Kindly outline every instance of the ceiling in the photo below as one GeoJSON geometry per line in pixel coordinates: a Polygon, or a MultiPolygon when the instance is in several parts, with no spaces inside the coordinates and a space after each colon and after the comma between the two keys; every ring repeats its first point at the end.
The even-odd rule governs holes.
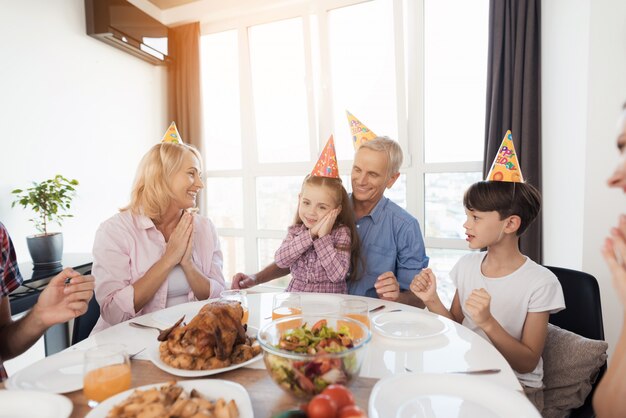
{"type": "Polygon", "coordinates": [[[164,10],[194,2],[199,0],[147,0],[161,10],[164,10]]]}
{"type": "Polygon", "coordinates": [[[257,14],[295,5],[309,3],[315,0],[127,0],[131,3],[155,19],[170,27],[198,21],[202,24],[208,24],[238,18],[245,15],[257,14]]]}

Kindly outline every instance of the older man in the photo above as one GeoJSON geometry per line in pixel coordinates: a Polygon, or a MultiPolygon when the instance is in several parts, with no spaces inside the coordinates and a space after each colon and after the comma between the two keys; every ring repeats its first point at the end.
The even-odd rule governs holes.
{"type": "MultiPolygon", "coordinates": [[[[380,137],[365,143],[356,152],[351,174],[352,192],[351,198],[361,244],[361,256],[363,263],[359,269],[359,277],[355,280],[348,280],[349,293],[357,295],[375,297],[419,306],[423,306],[422,302],[408,291],[412,278],[428,265],[428,261],[418,221],[414,217],[384,196],[385,189],[391,188],[400,175],[399,170],[403,158],[402,151],[398,143],[388,138],[380,137]]],[[[232,288],[246,288],[286,275],[290,270],[280,268],[274,263],[254,275],[236,274],[233,278],[232,288]]]]}
{"type": "Polygon", "coordinates": [[[27,315],[16,321],[12,320],[8,295],[22,283],[22,278],[18,268],[13,245],[4,225],[0,222],[0,381],[7,377],[3,364],[3,360],[7,360],[24,352],[38,340],[50,326],[66,322],[83,314],[87,311],[88,303],[93,295],[94,281],[93,276],[83,276],[71,269],[67,268],[50,280],[47,286],[40,295],[37,302],[27,315]]]}

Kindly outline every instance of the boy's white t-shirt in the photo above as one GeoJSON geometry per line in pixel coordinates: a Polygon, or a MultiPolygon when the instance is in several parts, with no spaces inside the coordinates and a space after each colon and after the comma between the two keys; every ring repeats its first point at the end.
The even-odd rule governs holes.
{"type": "MultiPolygon", "coordinates": [[[[457,288],[464,319],[462,324],[491,342],[482,329],[476,325],[465,310],[465,302],[473,290],[483,288],[491,295],[490,310],[491,314],[506,331],[517,340],[521,340],[524,323],[528,312],[544,312],[555,313],[565,308],[563,292],[557,277],[549,270],[526,257],[526,262],[514,272],[506,276],[497,278],[488,278],[482,274],[481,264],[488,252],[478,252],[466,255],[459,260],[450,273],[451,278],[457,288]]],[[[531,373],[522,374],[515,372],[518,378],[525,386],[542,388],[543,370],[543,361],[541,357],[536,367],[531,373]]]]}

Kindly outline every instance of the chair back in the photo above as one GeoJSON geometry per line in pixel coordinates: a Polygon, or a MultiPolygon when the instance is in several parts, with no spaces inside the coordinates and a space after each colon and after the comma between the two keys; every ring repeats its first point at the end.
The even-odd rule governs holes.
{"type": "MultiPolygon", "coordinates": [[[[557,276],[562,288],[566,305],[566,309],[550,315],[549,322],[557,326],[589,339],[604,340],[604,333],[599,286],[595,277],[583,272],[559,267],[545,266],[557,276]]],[[[570,418],[590,418],[595,417],[592,405],[592,399],[596,388],[607,367],[606,362],[600,369],[596,382],[592,385],[592,389],[582,406],[571,411],[570,418]]]]}
{"type": "Polygon", "coordinates": [[[566,309],[550,316],[549,322],[555,325],[590,339],[601,340],[605,339],[604,334],[601,303],[599,287],[597,281],[594,276],[583,272],[559,267],[545,266],[557,276],[563,290],[566,305],[566,309]]]}
{"type": "MultiPolygon", "coordinates": [[[[94,295],[89,302],[88,309],[86,313],[74,319],[74,323],[72,333],[71,344],[73,345],[83,340],[89,336],[100,316],[100,307],[94,295]]],[[[84,274],[90,274],[89,272],[84,274]]]]}

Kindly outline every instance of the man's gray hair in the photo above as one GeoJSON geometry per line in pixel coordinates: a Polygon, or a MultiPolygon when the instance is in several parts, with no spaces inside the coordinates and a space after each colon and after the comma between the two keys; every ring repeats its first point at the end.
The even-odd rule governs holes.
{"type": "Polygon", "coordinates": [[[380,136],[368,141],[362,143],[361,148],[365,148],[381,152],[386,152],[388,157],[388,178],[398,173],[403,160],[403,153],[399,143],[386,136],[380,137],[380,136]]]}

